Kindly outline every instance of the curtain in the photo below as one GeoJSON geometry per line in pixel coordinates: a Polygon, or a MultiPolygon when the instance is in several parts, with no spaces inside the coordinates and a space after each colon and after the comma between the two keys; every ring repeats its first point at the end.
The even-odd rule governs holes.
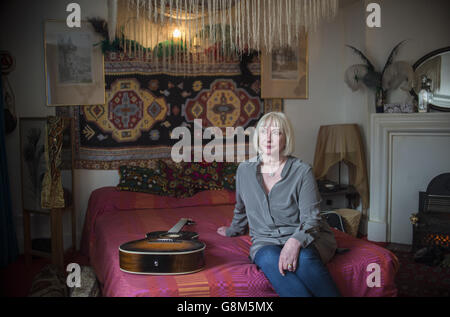
{"type": "MultiPolygon", "coordinates": [[[[4,101],[2,89],[0,89],[0,166],[0,266],[3,267],[14,261],[18,254],[18,246],[12,212],[12,205],[10,191],[10,185],[9,181],[7,159],[5,139],[4,101]]],[[[0,87],[2,87],[2,80],[0,75],[0,87]]]]}
{"type": "Polygon", "coordinates": [[[122,54],[149,61],[168,71],[171,65],[182,67],[183,65],[220,63],[254,51],[263,51],[270,54],[274,50],[288,47],[297,50],[302,32],[314,31],[323,20],[331,20],[337,16],[339,0],[172,0],[108,0],[108,30],[102,30],[108,35],[113,47],[119,47],[122,54]]]}

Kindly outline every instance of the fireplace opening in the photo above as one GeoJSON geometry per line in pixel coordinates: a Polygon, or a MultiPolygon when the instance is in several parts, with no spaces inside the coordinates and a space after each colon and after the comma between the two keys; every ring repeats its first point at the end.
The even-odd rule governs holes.
{"type": "Polygon", "coordinates": [[[441,247],[446,249],[450,248],[450,235],[441,234],[437,233],[438,234],[426,234],[423,239],[423,244],[427,245],[428,246],[434,246],[441,247]]]}
{"type": "Polygon", "coordinates": [[[419,209],[418,213],[412,215],[410,219],[413,226],[413,251],[415,251],[415,258],[417,262],[423,262],[434,265],[441,261],[445,254],[450,252],[450,173],[445,173],[434,178],[428,185],[426,192],[419,192],[419,209]]]}

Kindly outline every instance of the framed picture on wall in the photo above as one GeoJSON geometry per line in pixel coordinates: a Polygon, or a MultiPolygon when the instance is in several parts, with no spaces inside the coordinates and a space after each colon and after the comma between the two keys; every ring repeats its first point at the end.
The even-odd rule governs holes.
{"type": "Polygon", "coordinates": [[[265,99],[273,98],[294,99],[308,99],[308,55],[307,44],[308,38],[306,33],[303,31],[299,37],[299,42],[296,48],[286,48],[273,50],[271,55],[262,50],[261,63],[261,83],[262,87],[261,92],[261,97],[265,99]]]}
{"type": "Polygon", "coordinates": [[[77,27],[71,28],[67,26],[65,21],[57,21],[49,20],[45,22],[44,29],[45,70],[46,82],[46,92],[47,106],[82,105],[105,104],[104,67],[104,63],[101,45],[95,45],[100,43],[102,39],[94,30],[91,24],[87,22],[81,22],[81,27],[77,27]]]}
{"type": "Polygon", "coordinates": [[[46,117],[40,118],[20,118],[19,124],[20,128],[20,147],[21,167],[22,189],[22,204],[24,210],[37,211],[48,211],[50,210],[41,208],[41,199],[42,183],[46,170],[45,149],[46,117]]]}

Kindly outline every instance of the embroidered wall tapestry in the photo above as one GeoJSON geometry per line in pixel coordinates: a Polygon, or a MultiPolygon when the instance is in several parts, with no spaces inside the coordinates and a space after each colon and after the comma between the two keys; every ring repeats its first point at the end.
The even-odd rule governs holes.
{"type": "MultiPolygon", "coordinates": [[[[260,65],[258,57],[247,65],[249,71],[242,75],[239,60],[218,64],[208,64],[188,65],[186,69],[173,69],[173,72],[162,72],[162,65],[135,60],[122,53],[107,53],[105,57],[105,76],[106,104],[57,108],[57,115],[73,116],[75,120],[75,166],[80,169],[115,169],[124,164],[142,166],[147,166],[149,159],[170,158],[172,146],[181,139],[171,139],[172,131],[177,127],[186,127],[194,138],[194,119],[201,119],[201,132],[210,127],[217,127],[221,129],[225,138],[226,127],[241,127],[245,129],[254,126],[264,113],[272,111],[282,111],[282,100],[261,100],[260,95],[260,65]]],[[[212,140],[203,140],[203,146],[212,140]]]]}

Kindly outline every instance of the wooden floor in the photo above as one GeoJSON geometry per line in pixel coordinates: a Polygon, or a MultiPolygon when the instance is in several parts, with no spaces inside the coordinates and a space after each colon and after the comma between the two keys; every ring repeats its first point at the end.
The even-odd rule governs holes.
{"type": "Polygon", "coordinates": [[[400,244],[394,243],[390,243],[385,247],[388,249],[394,252],[412,252],[412,245],[400,244]]]}

